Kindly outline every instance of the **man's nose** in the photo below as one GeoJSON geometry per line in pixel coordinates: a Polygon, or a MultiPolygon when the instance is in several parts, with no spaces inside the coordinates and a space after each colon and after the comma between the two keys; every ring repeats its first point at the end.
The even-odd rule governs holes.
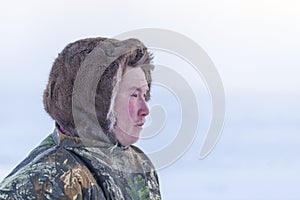
{"type": "Polygon", "coordinates": [[[140,103],[139,108],[138,114],[140,117],[144,117],[148,115],[149,113],[149,109],[147,104],[145,100],[146,99],[141,99],[139,105],[140,103]]]}

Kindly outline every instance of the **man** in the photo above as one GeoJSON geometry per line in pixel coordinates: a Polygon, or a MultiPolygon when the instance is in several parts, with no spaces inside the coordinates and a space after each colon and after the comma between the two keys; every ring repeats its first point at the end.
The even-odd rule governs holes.
{"type": "Polygon", "coordinates": [[[146,117],[150,113],[146,103],[150,98],[151,78],[151,57],[146,48],[139,40],[133,39],[121,41],[104,38],[87,38],[70,44],[59,54],[52,67],[48,84],[45,90],[43,98],[45,109],[55,121],[56,129],[36,148],[6,177],[0,185],[0,199],[135,199],[161,199],[157,174],[149,158],[139,149],[131,144],[137,141],[146,117]]]}

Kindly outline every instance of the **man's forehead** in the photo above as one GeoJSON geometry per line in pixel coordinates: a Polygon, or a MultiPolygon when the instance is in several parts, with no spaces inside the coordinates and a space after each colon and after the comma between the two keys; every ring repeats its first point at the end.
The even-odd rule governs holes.
{"type": "Polygon", "coordinates": [[[123,76],[136,76],[142,74],[144,74],[144,72],[141,67],[136,67],[126,66],[124,72],[123,76]]]}
{"type": "Polygon", "coordinates": [[[148,87],[147,81],[146,80],[144,71],[139,67],[134,68],[130,67],[129,68],[128,70],[127,68],[123,76],[122,80],[123,84],[125,84],[130,88],[136,87],[134,88],[148,87]]]}

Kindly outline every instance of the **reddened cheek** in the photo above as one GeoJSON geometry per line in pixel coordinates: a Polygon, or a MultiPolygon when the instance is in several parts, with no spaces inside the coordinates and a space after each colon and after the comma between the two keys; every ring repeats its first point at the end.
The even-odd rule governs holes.
{"type": "Polygon", "coordinates": [[[135,110],[135,106],[136,108],[135,103],[134,101],[129,101],[128,105],[128,109],[129,115],[131,118],[134,118],[135,110]]]}

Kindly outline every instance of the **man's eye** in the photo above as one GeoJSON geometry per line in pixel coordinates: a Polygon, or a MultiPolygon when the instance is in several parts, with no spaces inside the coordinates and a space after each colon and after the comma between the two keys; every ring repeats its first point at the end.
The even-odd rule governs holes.
{"type": "Polygon", "coordinates": [[[134,97],[138,97],[138,95],[137,94],[133,94],[130,96],[134,97]]]}

